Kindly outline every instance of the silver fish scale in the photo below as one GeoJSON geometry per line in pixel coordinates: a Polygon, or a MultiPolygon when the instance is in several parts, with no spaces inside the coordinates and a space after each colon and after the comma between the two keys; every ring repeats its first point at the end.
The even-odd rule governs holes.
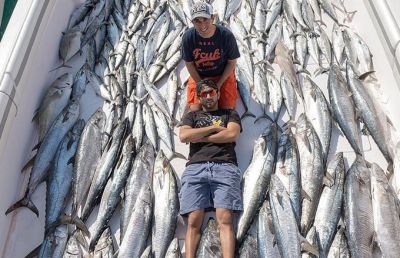
{"type": "Polygon", "coordinates": [[[65,107],[68,103],[72,90],[73,76],[69,73],[65,73],[57,78],[49,87],[33,119],[37,121],[39,128],[39,142],[43,139],[49,129],[56,118],[65,107]]]}
{"type": "Polygon", "coordinates": [[[297,109],[297,104],[298,102],[294,87],[291,83],[290,81],[284,73],[281,74],[280,82],[283,98],[284,103],[287,111],[291,120],[295,120],[296,113],[297,109]]]}
{"type": "Polygon", "coordinates": [[[311,123],[321,142],[324,159],[324,165],[327,159],[329,150],[331,137],[332,123],[329,105],[323,93],[317,85],[312,81],[310,77],[305,76],[303,82],[303,91],[305,108],[305,112],[308,119],[310,123],[311,123]]]}
{"type": "Polygon", "coordinates": [[[135,142],[131,134],[125,139],[120,156],[120,160],[114,169],[112,177],[108,181],[109,187],[106,187],[102,195],[100,205],[99,211],[96,220],[94,230],[91,234],[91,238],[89,248],[92,252],[95,248],[99,239],[106,228],[114,212],[121,200],[121,192],[122,192],[131,168],[132,163],[134,156],[135,149],[134,142],[135,142]]]}
{"type": "Polygon", "coordinates": [[[273,74],[274,73],[267,72],[267,76],[269,92],[269,101],[270,105],[269,105],[273,120],[276,121],[278,120],[282,105],[283,101],[283,97],[281,87],[279,82],[273,74]]]}
{"type": "Polygon", "coordinates": [[[336,15],[335,11],[331,2],[331,0],[318,0],[318,1],[325,12],[337,23],[338,23],[337,15],[336,15]]]}
{"type": "Polygon", "coordinates": [[[169,246],[165,256],[165,258],[182,258],[182,255],[180,249],[179,242],[177,238],[174,238],[169,246]]]}
{"type": "Polygon", "coordinates": [[[257,211],[262,204],[266,193],[268,189],[269,182],[275,168],[275,159],[277,148],[277,128],[275,123],[271,123],[256,141],[254,148],[252,161],[244,173],[242,182],[243,202],[243,211],[240,216],[238,224],[237,234],[236,236],[238,243],[242,242],[255,216],[257,211]]]}
{"type": "Polygon", "coordinates": [[[196,254],[196,257],[201,258],[218,258],[222,257],[222,253],[220,239],[219,235],[220,235],[219,229],[217,223],[214,219],[210,218],[205,229],[202,233],[196,254]]]}
{"type": "Polygon", "coordinates": [[[155,149],[158,149],[158,138],[157,129],[154,118],[153,113],[150,106],[146,103],[145,103],[143,107],[143,112],[145,131],[146,135],[155,149]]]}
{"type": "Polygon", "coordinates": [[[371,174],[365,163],[365,160],[358,154],[356,159],[347,172],[345,184],[344,205],[344,216],[346,228],[346,234],[351,255],[351,257],[361,257],[365,258],[372,257],[372,249],[371,240],[374,234],[373,213],[371,195],[371,188],[370,184],[371,180],[371,174]]]}
{"type": "Polygon", "coordinates": [[[303,190],[307,196],[303,199],[301,215],[301,233],[306,234],[311,227],[314,220],[317,207],[322,189],[322,186],[324,174],[324,170],[322,149],[320,141],[314,129],[303,113],[298,119],[296,129],[296,138],[300,156],[301,185],[303,190]]]}
{"type": "Polygon", "coordinates": [[[279,176],[288,177],[288,184],[287,189],[291,203],[293,208],[293,212],[295,216],[297,224],[300,226],[301,210],[301,203],[302,199],[301,190],[300,163],[297,145],[296,141],[293,135],[289,129],[280,136],[278,144],[278,149],[276,165],[275,173],[279,176]]]}
{"type": "Polygon", "coordinates": [[[54,157],[54,161],[49,170],[49,178],[46,193],[46,218],[45,225],[47,226],[57,221],[65,207],[66,206],[72,183],[73,171],[73,164],[70,160],[74,158],[76,152],[80,136],[84,127],[84,121],[83,119],[76,122],[74,126],[62,140],[54,157]]]}
{"type": "Polygon", "coordinates": [[[141,190],[144,186],[150,182],[151,174],[153,170],[155,155],[154,149],[150,143],[147,140],[142,146],[136,156],[134,161],[125,186],[124,197],[124,204],[120,214],[121,218],[120,231],[120,242],[122,242],[128,226],[132,213],[135,203],[141,190]]]}
{"type": "Polygon", "coordinates": [[[376,109],[372,99],[362,82],[358,79],[353,67],[351,63],[347,62],[347,71],[346,75],[348,84],[348,88],[350,89],[352,98],[357,109],[358,113],[378,147],[389,164],[393,164],[393,153],[387,143],[390,142],[389,137],[385,135],[385,125],[383,125],[378,117],[378,112],[376,109]]]}
{"type": "Polygon", "coordinates": [[[268,3],[266,10],[268,10],[267,14],[266,12],[265,26],[265,30],[268,31],[273,23],[281,12],[282,8],[282,0],[269,0],[268,3]]]}
{"type": "Polygon", "coordinates": [[[332,30],[332,49],[337,62],[340,64],[341,64],[344,58],[344,51],[345,45],[344,40],[342,34],[342,30],[335,22],[335,24],[332,30]]]}
{"type": "Polygon", "coordinates": [[[179,201],[176,174],[168,160],[165,156],[162,150],[160,150],[155,161],[153,177],[153,188],[154,198],[153,207],[154,209],[152,221],[152,251],[155,258],[164,257],[171,242],[174,236],[179,210],[179,201]]]}
{"type": "Polygon", "coordinates": [[[374,216],[374,226],[378,242],[383,256],[388,257],[396,257],[400,252],[400,238],[398,233],[400,229],[400,219],[397,212],[398,204],[397,198],[383,170],[378,165],[374,163],[371,169],[372,174],[371,177],[372,205],[374,216]]]}
{"type": "Polygon", "coordinates": [[[78,241],[74,235],[72,235],[69,239],[66,246],[63,258],[79,258],[83,257],[83,252],[78,241]]]}
{"type": "Polygon", "coordinates": [[[77,101],[71,100],[68,104],[63,110],[57,117],[50,128],[48,132],[45,136],[37,152],[33,167],[31,173],[29,182],[28,187],[29,194],[32,194],[36,188],[42,181],[47,173],[46,172],[49,167],[52,160],[56,153],[59,144],[67,133],[73,126],[78,119],[80,112],[80,106],[77,101]]]}
{"type": "Polygon", "coordinates": [[[344,167],[343,153],[340,152],[336,154],[334,159],[327,169],[328,173],[334,177],[334,183],[331,187],[325,186],[321,195],[316,214],[314,224],[319,237],[319,249],[321,257],[327,257],[329,250],[334,238],[338,223],[342,213],[342,205],[344,189],[345,172],[344,167]]]}
{"type": "Polygon", "coordinates": [[[258,1],[256,5],[255,15],[254,22],[254,26],[257,32],[263,32],[265,31],[266,19],[266,15],[265,8],[262,3],[263,2],[258,1]]]}
{"type": "Polygon", "coordinates": [[[352,99],[351,99],[349,90],[347,88],[347,83],[343,77],[337,65],[332,65],[329,73],[328,84],[329,97],[334,119],[337,121],[344,134],[352,147],[356,153],[361,154],[362,147],[354,105],[352,99]]]}
{"type": "Polygon", "coordinates": [[[327,258],[350,258],[350,255],[347,243],[347,240],[344,233],[344,228],[338,228],[337,232],[330,248],[329,251],[327,258]]]}
{"type": "Polygon", "coordinates": [[[145,185],[141,190],[138,197],[133,210],[131,210],[132,215],[129,221],[125,236],[121,243],[119,250],[118,256],[119,258],[134,257],[140,257],[146,246],[146,241],[151,228],[151,219],[153,210],[152,205],[151,188],[149,185],[145,185]]]}
{"type": "Polygon", "coordinates": [[[114,257],[113,239],[112,238],[111,232],[109,227],[107,227],[107,228],[103,233],[101,236],[99,241],[95,248],[94,253],[94,257],[92,258],[110,258],[114,257]]]}
{"type": "Polygon", "coordinates": [[[274,240],[275,240],[273,232],[272,217],[269,201],[265,200],[259,212],[258,217],[257,239],[258,241],[258,257],[262,258],[273,257],[279,258],[280,254],[277,245],[274,245],[274,240]]]}
{"type": "Polygon", "coordinates": [[[272,25],[268,35],[267,42],[265,48],[265,59],[268,60],[269,60],[271,55],[275,49],[276,45],[277,45],[278,41],[280,41],[282,33],[282,16],[277,17],[272,25]]]}
{"type": "Polygon", "coordinates": [[[282,183],[277,176],[273,175],[271,179],[270,192],[269,196],[270,196],[269,202],[271,207],[272,215],[272,219],[276,240],[282,257],[300,257],[301,249],[300,235],[293,211],[291,206],[288,194],[285,189],[282,183]]]}

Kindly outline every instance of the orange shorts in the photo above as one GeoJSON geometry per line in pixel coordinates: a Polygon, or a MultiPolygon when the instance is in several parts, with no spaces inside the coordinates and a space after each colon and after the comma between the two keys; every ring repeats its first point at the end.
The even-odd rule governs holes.
{"type": "MultiPolygon", "coordinates": [[[[237,97],[238,97],[237,84],[234,71],[231,74],[222,85],[220,91],[220,97],[217,105],[221,108],[226,108],[235,109],[237,97]]],[[[187,104],[189,105],[196,104],[200,103],[196,93],[196,83],[192,77],[189,77],[188,83],[187,98],[187,104]]],[[[217,81],[220,76],[210,77],[208,78],[217,81]]]]}

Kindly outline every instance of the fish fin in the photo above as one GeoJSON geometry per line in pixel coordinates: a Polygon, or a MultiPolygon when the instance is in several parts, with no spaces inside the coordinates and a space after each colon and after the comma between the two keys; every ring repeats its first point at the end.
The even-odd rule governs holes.
{"type": "Polygon", "coordinates": [[[31,258],[38,257],[39,255],[40,250],[41,248],[41,244],[34,249],[28,254],[24,257],[27,258],[31,258]]]}
{"type": "Polygon", "coordinates": [[[246,117],[252,117],[256,118],[256,117],[253,113],[248,110],[246,112],[242,114],[241,119],[242,120],[246,117]]]}
{"type": "Polygon", "coordinates": [[[262,118],[265,118],[270,121],[274,123],[274,121],[271,117],[266,114],[264,114],[260,116],[255,119],[254,124],[262,118]]]}
{"type": "Polygon", "coordinates": [[[40,148],[40,146],[42,142],[40,140],[32,149],[32,151],[34,151],[40,148]]]}
{"type": "Polygon", "coordinates": [[[11,212],[21,207],[26,207],[36,214],[37,217],[39,217],[39,212],[37,208],[28,195],[28,190],[27,192],[23,198],[15,203],[9,207],[5,213],[5,215],[7,215],[11,212]]]}
{"type": "Polygon", "coordinates": [[[80,218],[76,216],[72,217],[68,215],[61,215],[58,220],[48,225],[45,230],[46,232],[50,232],[56,228],[58,226],[64,224],[73,224],[77,226],[77,228],[78,228],[88,236],[90,237],[90,233],[87,227],[84,223],[80,218]]]}
{"type": "Polygon", "coordinates": [[[176,152],[172,152],[171,158],[170,156],[168,159],[169,161],[174,160],[172,159],[178,158],[182,159],[187,160],[186,156],[180,153],[176,152]]]}
{"type": "Polygon", "coordinates": [[[65,64],[64,60],[61,65],[56,67],[49,71],[50,72],[52,72],[59,69],[63,67],[69,68],[73,68],[70,66],[65,64]]]}
{"type": "Polygon", "coordinates": [[[75,156],[73,157],[71,157],[67,163],[67,165],[72,164],[76,163],[75,162],[75,156]]]}
{"type": "Polygon", "coordinates": [[[305,189],[302,189],[301,192],[303,199],[305,199],[309,201],[311,201],[311,199],[309,195],[303,190],[305,189]]]}
{"type": "Polygon", "coordinates": [[[375,73],[375,71],[369,71],[367,72],[366,72],[358,76],[358,79],[362,81],[363,81],[371,74],[375,73]]]}
{"type": "Polygon", "coordinates": [[[297,74],[304,73],[310,76],[311,76],[311,74],[307,69],[303,68],[299,70],[295,73],[297,74]]]}
{"type": "Polygon", "coordinates": [[[304,238],[303,237],[301,244],[301,248],[302,250],[312,254],[318,257],[319,257],[319,248],[316,246],[311,244],[304,238]]]}
{"type": "Polygon", "coordinates": [[[323,184],[331,188],[334,184],[335,180],[333,177],[330,173],[326,173],[323,179],[323,184]]]}
{"type": "Polygon", "coordinates": [[[34,111],[33,117],[31,121],[33,122],[35,122],[33,121],[38,122],[39,116],[40,107],[34,111]]]}
{"type": "Polygon", "coordinates": [[[319,67],[321,68],[317,68],[314,73],[314,75],[315,77],[325,73],[329,71],[329,69],[327,68],[319,67]]]}
{"type": "Polygon", "coordinates": [[[31,167],[35,164],[34,163],[36,157],[36,153],[23,167],[21,170],[21,174],[22,173],[30,167],[31,167]]]}

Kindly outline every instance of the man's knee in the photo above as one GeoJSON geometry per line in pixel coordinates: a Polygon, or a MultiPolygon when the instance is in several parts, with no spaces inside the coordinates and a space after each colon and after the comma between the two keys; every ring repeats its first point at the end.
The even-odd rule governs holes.
{"type": "Polygon", "coordinates": [[[188,223],[187,226],[192,230],[200,230],[202,225],[204,215],[204,211],[202,210],[198,210],[200,211],[196,211],[189,213],[188,219],[188,223]]]}
{"type": "Polygon", "coordinates": [[[233,213],[231,210],[225,209],[217,209],[216,215],[218,224],[221,227],[232,226],[233,222],[233,213]]]}

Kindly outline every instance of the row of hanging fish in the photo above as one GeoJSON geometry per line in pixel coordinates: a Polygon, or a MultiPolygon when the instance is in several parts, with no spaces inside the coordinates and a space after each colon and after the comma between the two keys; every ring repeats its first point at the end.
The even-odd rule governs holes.
{"type": "MultiPolygon", "coordinates": [[[[265,118],[271,121],[254,145],[253,158],[243,175],[243,191],[244,209],[236,226],[239,257],[299,257],[304,250],[311,254],[324,257],[351,256],[370,257],[376,241],[383,256],[394,257],[399,248],[397,232],[400,228],[396,197],[387,182],[386,176],[379,167],[364,161],[358,119],[362,121],[389,164],[389,176],[394,157],[387,132],[387,122],[365,86],[373,71],[372,56],[362,38],[341,22],[334,9],[341,10],[346,21],[351,21],[353,13],[347,11],[342,1],[335,5],[329,0],[313,0],[212,1],[219,24],[230,27],[237,39],[241,55],[236,68],[238,87],[245,109],[244,118],[253,115],[253,98],[265,113],[254,121],[265,118]],[[331,133],[336,122],[358,157],[346,174],[341,153],[329,160],[331,133]],[[310,56],[319,67],[315,75],[328,72],[328,100],[313,79],[307,64],[310,56]],[[326,32],[321,9],[334,21],[331,39],[326,32]],[[283,122],[283,105],[290,119],[283,122]],[[277,74],[274,63],[278,64],[281,74],[277,74]],[[298,114],[301,106],[305,113],[298,114]]],[[[40,214],[30,197],[42,181],[47,182],[45,236],[39,251],[40,257],[82,257],[86,252],[107,257],[180,257],[180,247],[175,235],[179,208],[178,195],[179,181],[168,159],[183,156],[175,151],[172,130],[182,114],[186,103],[186,84],[179,81],[176,67],[180,60],[181,37],[190,24],[190,7],[193,1],[129,1],[98,0],[85,2],[73,12],[60,43],[59,54],[62,67],[69,67],[71,63],[85,60],[74,76],[70,71],[62,75],[51,84],[35,116],[39,133],[37,151],[32,160],[32,170],[25,196],[5,213],[24,206],[40,214]],[[80,117],[80,100],[88,85],[105,103],[85,123],[80,117]],[[114,246],[108,222],[121,204],[118,250],[114,246]],[[85,224],[98,204],[99,210],[91,232],[85,224]],[[167,92],[162,94],[155,84],[168,75],[167,92]],[[64,224],[75,224],[73,231],[64,224]]],[[[197,257],[221,257],[218,228],[212,219],[203,233],[197,253],[197,257]]]]}
{"type": "Polygon", "coordinates": [[[179,86],[176,66],[180,59],[180,38],[185,30],[187,21],[179,19],[180,5],[169,5],[165,2],[123,2],[105,1],[86,1],[71,14],[67,30],[63,35],[60,43],[59,54],[63,67],[69,67],[69,63],[84,56],[85,62],[74,76],[69,72],[62,75],[51,84],[34,118],[38,124],[39,142],[36,153],[26,167],[32,166],[29,182],[23,198],[7,210],[6,214],[20,207],[28,207],[38,216],[39,212],[31,198],[38,185],[47,181],[45,236],[42,245],[33,252],[42,257],[82,257],[85,252],[111,257],[115,254],[108,224],[118,205],[122,204],[119,248],[117,252],[120,257],[152,257],[181,257],[179,243],[174,238],[179,207],[177,177],[160,147],[162,143],[172,156],[184,156],[174,152],[172,125],[177,122],[172,115],[175,109],[183,112],[185,99],[177,101],[178,91],[186,96],[183,87],[179,86]],[[99,108],[85,123],[80,117],[80,100],[88,85],[92,86],[97,95],[106,101],[103,108],[99,108]],[[165,98],[154,84],[168,73],[169,98],[165,98]],[[100,205],[93,232],[89,232],[86,223],[96,205],[100,205]],[[66,224],[76,224],[76,231],[69,232],[66,224]],[[71,201],[71,209],[66,205],[71,201]]]}

